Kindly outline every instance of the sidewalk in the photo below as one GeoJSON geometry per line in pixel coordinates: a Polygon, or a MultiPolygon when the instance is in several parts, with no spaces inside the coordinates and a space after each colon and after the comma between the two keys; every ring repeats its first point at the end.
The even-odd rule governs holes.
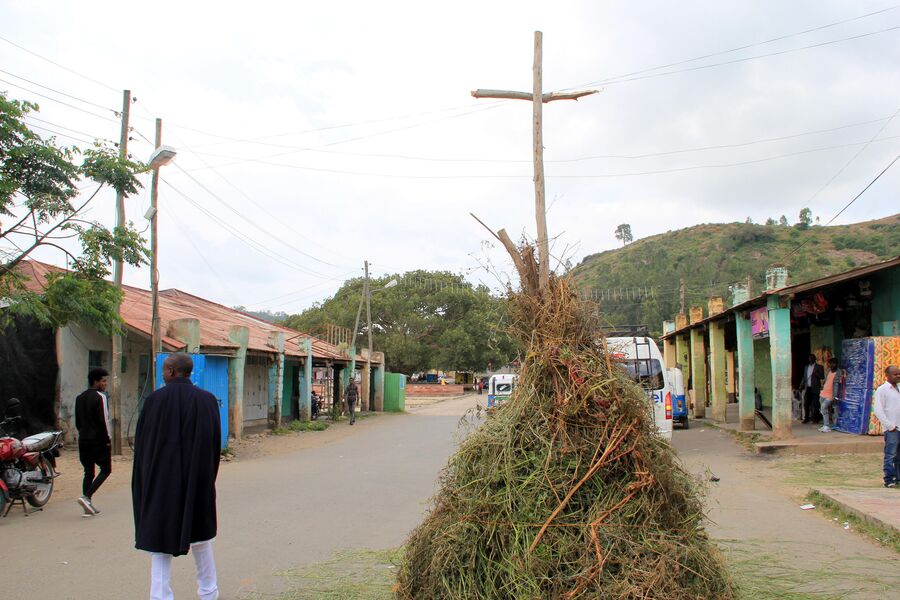
{"type": "Polygon", "coordinates": [[[784,454],[807,455],[878,453],[883,451],[883,436],[854,435],[835,431],[824,433],[817,430],[821,425],[811,424],[803,424],[797,420],[792,423],[793,439],[772,441],[772,433],[758,417],[756,421],[756,430],[748,432],[739,430],[738,408],[737,404],[728,404],[725,423],[716,422],[709,418],[695,421],[728,431],[736,437],[746,440],[758,454],[784,454]]]}
{"type": "Polygon", "coordinates": [[[873,525],[895,530],[900,534],[900,490],[885,488],[870,488],[868,489],[819,489],[818,492],[848,512],[873,525]]]}

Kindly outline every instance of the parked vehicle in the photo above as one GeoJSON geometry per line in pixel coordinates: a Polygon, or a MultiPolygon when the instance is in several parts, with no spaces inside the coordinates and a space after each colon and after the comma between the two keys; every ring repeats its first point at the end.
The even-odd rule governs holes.
{"type": "Polygon", "coordinates": [[[654,340],[646,335],[635,335],[627,337],[609,337],[605,340],[611,357],[624,366],[631,376],[645,391],[652,404],[654,420],[660,435],[666,439],[671,439],[673,427],[672,393],[663,366],[663,357],[654,340]]]}
{"type": "Polygon", "coordinates": [[[671,390],[672,398],[672,411],[673,423],[678,421],[684,429],[689,429],[688,408],[684,383],[684,376],[682,370],[678,367],[666,369],[666,375],[671,390]]]}
{"type": "Polygon", "coordinates": [[[514,374],[498,374],[490,377],[488,384],[488,397],[487,408],[490,409],[500,404],[509,398],[516,385],[518,376],[514,374]]]}
{"type": "Polygon", "coordinates": [[[0,515],[6,516],[15,502],[20,502],[26,511],[25,502],[36,508],[43,507],[51,497],[56,476],[55,459],[59,454],[59,446],[62,435],[62,431],[48,431],[25,437],[21,440],[6,435],[6,431],[13,431],[18,425],[18,417],[12,417],[0,422],[0,515]]]}

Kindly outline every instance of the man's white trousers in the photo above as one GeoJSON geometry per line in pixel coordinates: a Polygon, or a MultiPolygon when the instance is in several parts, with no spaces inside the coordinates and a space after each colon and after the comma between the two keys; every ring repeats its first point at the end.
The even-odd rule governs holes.
{"type": "MultiPolygon", "coordinates": [[[[202,600],[218,600],[217,576],[211,539],[206,541],[192,544],[190,551],[194,558],[196,569],[197,587],[197,595],[202,600]]],[[[159,553],[151,553],[151,579],[150,600],[175,600],[171,587],[171,564],[173,556],[169,554],[159,553]]]]}

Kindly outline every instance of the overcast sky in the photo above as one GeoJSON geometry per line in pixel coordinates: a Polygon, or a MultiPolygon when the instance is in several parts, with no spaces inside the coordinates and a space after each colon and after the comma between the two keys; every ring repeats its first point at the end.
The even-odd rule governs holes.
{"type": "MultiPolygon", "coordinates": [[[[615,247],[614,228],[629,222],[636,239],[704,222],[763,221],[785,214],[793,223],[804,206],[826,223],[900,153],[900,83],[900,7],[888,1],[606,2],[274,2],[0,2],[0,88],[11,97],[39,101],[42,110],[30,124],[57,132],[59,143],[84,145],[93,138],[119,139],[115,114],[126,88],[136,96],[130,153],[145,161],[152,151],[153,116],[164,119],[163,142],[179,149],[176,164],[163,168],[159,205],[161,287],[175,287],[230,305],[296,312],[330,295],[368,259],[375,276],[421,268],[463,272],[471,281],[496,286],[499,278],[482,267],[509,274],[509,261],[469,213],[515,237],[534,234],[530,101],[475,100],[469,92],[477,88],[532,90],[533,31],[544,33],[544,90],[592,87],[602,92],[575,102],[554,102],[543,107],[549,227],[555,256],[573,259],[615,247]]],[[[899,213],[900,165],[896,165],[838,218],[837,225],[899,213]]],[[[146,190],[128,201],[126,217],[143,230],[150,197],[146,190]]],[[[112,224],[115,198],[108,194],[94,202],[89,218],[112,224]]],[[[126,270],[125,283],[149,288],[149,268],[126,270]]],[[[62,253],[45,251],[37,257],[63,265],[62,253]]]]}

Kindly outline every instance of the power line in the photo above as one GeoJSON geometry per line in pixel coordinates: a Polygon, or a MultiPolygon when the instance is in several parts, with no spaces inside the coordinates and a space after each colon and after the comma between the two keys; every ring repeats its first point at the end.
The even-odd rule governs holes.
{"type": "Polygon", "coordinates": [[[788,54],[864,38],[900,29],[900,25],[847,37],[808,45],[796,48],[778,51],[725,61],[659,73],[649,74],[619,79],[593,82],[584,85],[610,85],[688,72],[703,70],[711,68],[788,54]]]}
{"type": "MultiPolygon", "coordinates": [[[[244,214],[233,207],[226,201],[191,174],[176,164],[176,167],[196,184],[218,201],[235,215],[274,240],[279,242],[285,246],[305,256],[323,264],[334,267],[340,268],[340,266],[329,263],[309,254],[290,243],[280,238],[250,219],[244,214]]],[[[308,274],[319,276],[327,279],[327,276],[308,269],[308,274]]]]}
{"type": "Polygon", "coordinates": [[[611,81],[690,63],[705,59],[732,53],[758,46],[764,45],[837,26],[891,11],[900,8],[900,5],[894,5],[887,8],[839,21],[772,38],[759,42],[751,43],[721,51],[714,52],[691,58],[630,72],[596,81],[577,85],[571,88],[564,88],[569,90],[592,85],[601,84],[611,81]]]}
{"type": "Polygon", "coordinates": [[[74,70],[39,54],[20,45],[0,35],[0,40],[1,40],[23,51],[60,68],[68,72],[107,89],[111,90],[115,92],[119,92],[119,90],[106,84],[74,70]]]}
{"type": "Polygon", "coordinates": [[[0,72],[10,76],[41,88],[86,104],[98,108],[111,111],[116,114],[115,110],[103,105],[79,97],[33,81],[0,68],[0,72]]]}
{"type": "MultiPolygon", "coordinates": [[[[900,154],[898,154],[887,166],[856,195],[839,211],[824,225],[827,226],[833,222],[874,184],[886,172],[900,159],[900,154]]],[[[809,242],[813,236],[809,236],[784,257],[787,258],[793,255],[809,242]]]]}
{"type": "MultiPolygon", "coordinates": [[[[693,147],[648,153],[595,155],[562,159],[549,159],[544,162],[561,164],[603,159],[640,159],[711,150],[730,149],[797,138],[842,130],[891,120],[895,116],[887,116],[881,118],[847,124],[836,127],[812,130],[781,136],[764,138],[742,142],[693,147]]],[[[289,145],[277,145],[286,148],[292,148],[307,152],[369,158],[383,158],[444,163],[533,164],[533,160],[517,159],[492,159],[446,158],[427,157],[395,154],[360,153],[322,149],[318,147],[305,147],[289,145]]],[[[197,155],[237,160],[237,157],[207,152],[198,152],[190,148],[188,150],[197,155]]]]}
{"type": "MultiPolygon", "coordinates": [[[[555,175],[551,174],[545,175],[549,179],[600,179],[667,174],[697,170],[729,168],[761,163],[808,154],[872,143],[871,141],[863,141],[825,146],[749,160],[721,163],[705,164],[635,172],[596,174],[555,175]]],[[[446,175],[409,175],[366,172],[305,166],[280,163],[269,161],[263,158],[255,159],[242,159],[236,163],[227,163],[217,166],[225,166],[247,162],[251,162],[284,168],[307,171],[395,179],[428,180],[477,179],[530,179],[533,175],[499,175],[495,174],[477,175],[462,174],[446,175]]],[[[874,141],[881,142],[900,139],[900,135],[886,137],[874,141]]]]}
{"type": "Polygon", "coordinates": [[[33,124],[28,124],[29,129],[37,129],[43,131],[49,132],[49,133],[86,144],[90,145],[94,144],[96,140],[88,140],[81,138],[62,132],[49,128],[33,124]]]}
{"type": "MultiPolygon", "coordinates": [[[[12,86],[34,95],[48,99],[59,104],[98,118],[108,121],[117,123],[118,121],[110,117],[101,115],[50,96],[30,89],[23,86],[7,80],[0,79],[0,82],[5,83],[12,86]]],[[[114,113],[116,112],[111,109],[108,109],[114,113]]]]}
{"type": "Polygon", "coordinates": [[[113,141],[90,133],[75,129],[56,123],[27,114],[25,118],[49,125],[58,129],[62,129],[98,140],[108,141],[106,142],[114,143],[113,141]]]}

